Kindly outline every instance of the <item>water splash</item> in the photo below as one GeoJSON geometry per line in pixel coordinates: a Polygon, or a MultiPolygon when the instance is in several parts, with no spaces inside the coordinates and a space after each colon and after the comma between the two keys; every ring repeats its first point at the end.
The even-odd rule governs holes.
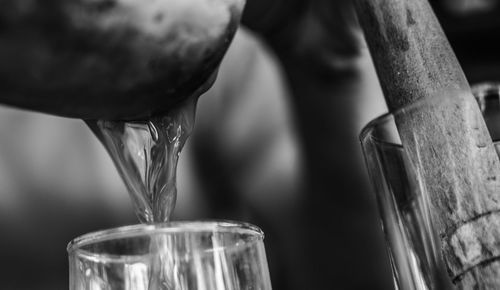
{"type": "Polygon", "coordinates": [[[188,137],[192,131],[194,124],[197,97],[192,97],[174,109],[161,116],[153,117],[148,120],[140,121],[110,121],[106,120],[86,121],[89,126],[100,140],[108,151],[128,189],[134,205],[137,216],[141,222],[146,223],[165,222],[169,220],[175,205],[177,193],[176,184],[176,171],[179,155],[188,137]]]}

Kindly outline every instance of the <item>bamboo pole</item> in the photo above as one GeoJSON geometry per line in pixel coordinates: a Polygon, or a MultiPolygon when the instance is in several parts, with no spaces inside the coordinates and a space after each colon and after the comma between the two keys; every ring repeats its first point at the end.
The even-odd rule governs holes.
{"type": "Polygon", "coordinates": [[[356,0],[355,4],[358,16],[366,38],[388,106],[393,111],[419,102],[419,104],[397,115],[396,121],[403,144],[419,174],[429,195],[431,213],[441,241],[443,257],[447,266],[450,278],[458,289],[500,289],[500,163],[482,116],[459,64],[427,0],[356,0]]]}

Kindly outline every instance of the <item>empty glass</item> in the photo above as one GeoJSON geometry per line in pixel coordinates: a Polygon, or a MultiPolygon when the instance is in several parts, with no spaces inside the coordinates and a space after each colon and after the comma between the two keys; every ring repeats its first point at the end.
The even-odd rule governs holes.
{"type": "MultiPolygon", "coordinates": [[[[428,196],[420,174],[415,170],[416,166],[412,162],[401,144],[395,121],[399,112],[392,114],[387,114],[372,121],[363,131],[360,138],[365,156],[366,164],[376,193],[383,229],[385,234],[388,251],[390,257],[396,289],[410,290],[447,289],[453,289],[441,253],[441,246],[432,222],[429,210],[428,196]]],[[[484,83],[473,87],[473,92],[478,102],[493,140],[500,140],[500,84],[490,83],[484,83]]],[[[496,141],[495,146],[500,153],[500,142],[496,141]]],[[[411,107],[405,110],[415,109],[411,107]]]]}
{"type": "Polygon", "coordinates": [[[68,245],[70,276],[70,290],[112,290],[116,289],[131,290],[157,290],[161,289],[178,290],[271,290],[271,286],[263,241],[263,234],[261,230],[249,224],[230,222],[174,222],[165,224],[149,225],[137,225],[102,231],[85,235],[74,240],[68,245]]]}

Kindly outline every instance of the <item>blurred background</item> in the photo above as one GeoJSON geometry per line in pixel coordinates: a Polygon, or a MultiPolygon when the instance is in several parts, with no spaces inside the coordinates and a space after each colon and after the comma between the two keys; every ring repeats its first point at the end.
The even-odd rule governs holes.
{"type": "MultiPolygon", "coordinates": [[[[266,247],[274,290],[323,289],[393,289],[390,266],[386,255],[374,197],[368,183],[357,135],[367,122],[386,110],[373,67],[348,1],[248,0],[242,26],[222,65],[217,82],[209,92],[200,98],[195,131],[182,154],[178,170],[178,202],[174,219],[231,219],[248,221],[260,226],[266,234],[266,247]]],[[[0,279],[3,289],[66,289],[68,284],[66,244],[74,237],[88,232],[137,222],[124,186],[105,150],[82,121],[56,117],[0,106],[0,279]]],[[[431,3],[471,83],[500,80],[499,36],[500,32],[500,0],[436,0],[431,3]]]]}

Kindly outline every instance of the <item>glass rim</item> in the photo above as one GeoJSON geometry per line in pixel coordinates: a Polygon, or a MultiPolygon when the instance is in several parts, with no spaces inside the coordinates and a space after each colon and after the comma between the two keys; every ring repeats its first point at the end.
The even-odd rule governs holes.
{"type": "Polygon", "coordinates": [[[139,237],[154,234],[163,234],[188,232],[193,233],[210,233],[214,232],[223,233],[248,234],[252,237],[246,244],[248,244],[262,241],[264,238],[264,232],[258,227],[250,223],[227,220],[209,220],[205,221],[178,221],[154,224],[141,224],[122,226],[114,228],[101,230],[81,235],[68,242],[67,249],[68,254],[76,253],[80,255],[90,255],[94,254],[81,248],[96,243],[119,239],[139,237]]]}
{"type": "MultiPolygon", "coordinates": [[[[386,122],[395,116],[413,109],[417,107],[423,106],[424,104],[428,105],[434,103],[439,103],[446,102],[450,97],[446,97],[444,98],[422,99],[415,102],[411,104],[392,111],[387,112],[373,119],[366,124],[361,130],[359,135],[359,139],[362,143],[368,136],[369,138],[371,132],[380,125],[386,122]]],[[[489,93],[500,93],[500,81],[486,81],[471,85],[471,92],[476,99],[482,100],[489,93]]],[[[393,144],[395,143],[388,142],[387,143],[393,144]]]]}
{"type": "Polygon", "coordinates": [[[486,82],[482,82],[471,85],[471,90],[474,96],[479,99],[483,99],[486,95],[493,93],[495,93],[500,94],[500,81],[484,81],[486,82]]]}

